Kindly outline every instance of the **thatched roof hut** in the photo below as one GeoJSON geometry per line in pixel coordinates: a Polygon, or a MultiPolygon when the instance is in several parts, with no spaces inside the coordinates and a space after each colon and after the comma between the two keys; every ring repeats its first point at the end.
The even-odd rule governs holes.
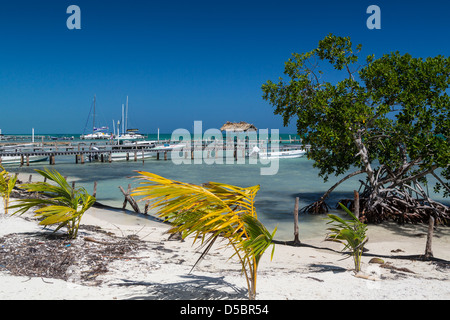
{"type": "Polygon", "coordinates": [[[223,131],[235,131],[240,132],[253,131],[257,131],[257,128],[252,124],[247,123],[243,121],[234,123],[232,122],[227,121],[221,128],[220,130],[223,131]]]}

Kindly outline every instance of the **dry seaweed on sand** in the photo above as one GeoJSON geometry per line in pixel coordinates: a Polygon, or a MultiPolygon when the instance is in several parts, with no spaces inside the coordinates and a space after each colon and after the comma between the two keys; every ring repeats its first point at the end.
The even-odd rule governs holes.
{"type": "Polygon", "coordinates": [[[80,236],[76,239],[70,241],[64,235],[52,233],[14,233],[6,235],[0,238],[0,271],[6,271],[15,276],[39,277],[68,280],[85,284],[100,283],[97,276],[108,272],[108,264],[119,259],[135,259],[133,255],[147,246],[135,234],[127,237],[119,237],[111,236],[99,229],[86,226],[90,231],[89,236],[80,236]]]}

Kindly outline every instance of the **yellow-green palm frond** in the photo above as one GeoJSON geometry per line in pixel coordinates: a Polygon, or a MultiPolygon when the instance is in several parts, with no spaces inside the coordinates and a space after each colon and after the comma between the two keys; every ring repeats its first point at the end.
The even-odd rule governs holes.
{"type": "MultiPolygon", "coordinates": [[[[236,252],[232,255],[239,258],[250,289],[250,283],[256,282],[256,272],[260,258],[264,252],[271,244],[276,230],[271,235],[261,222],[257,220],[257,213],[254,205],[256,195],[260,187],[256,186],[243,188],[222,183],[210,182],[200,186],[188,183],[167,179],[152,173],[140,171],[137,178],[141,179],[140,186],[133,190],[132,196],[143,196],[142,201],[150,201],[149,207],[158,211],[159,216],[172,224],[171,232],[180,232],[184,238],[193,234],[194,244],[197,239],[201,239],[202,245],[206,247],[200,259],[209,251],[219,236],[227,240],[227,245],[232,247],[236,252]]],[[[254,291],[250,296],[254,298],[254,291]]]]}
{"type": "Polygon", "coordinates": [[[4,204],[5,213],[9,213],[8,212],[9,201],[11,193],[15,186],[17,180],[17,176],[16,175],[12,176],[0,165],[0,196],[3,198],[4,204]]]}
{"type": "Polygon", "coordinates": [[[135,196],[144,196],[141,200],[146,200],[150,202],[149,208],[158,210],[159,216],[169,221],[175,226],[175,230],[179,232],[198,233],[207,232],[233,234],[243,227],[243,221],[239,217],[245,214],[249,214],[256,217],[256,211],[254,208],[254,200],[259,187],[242,188],[225,184],[210,182],[201,186],[177,181],[164,178],[155,174],[147,172],[139,172],[140,176],[136,177],[142,180],[141,186],[134,189],[132,195],[135,196]]]}

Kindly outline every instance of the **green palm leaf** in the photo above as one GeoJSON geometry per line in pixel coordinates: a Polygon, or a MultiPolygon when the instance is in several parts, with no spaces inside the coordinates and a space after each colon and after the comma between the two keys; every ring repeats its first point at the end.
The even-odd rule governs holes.
{"type": "Polygon", "coordinates": [[[341,208],[352,218],[349,220],[345,220],[338,216],[333,214],[328,214],[328,220],[327,224],[331,224],[333,226],[327,229],[330,233],[327,235],[326,240],[339,242],[345,245],[344,246],[343,250],[350,249],[354,260],[356,272],[360,270],[361,257],[365,243],[368,241],[366,234],[367,226],[359,221],[351,211],[340,203],[341,208]]]}
{"type": "Polygon", "coordinates": [[[205,256],[219,236],[227,240],[227,246],[231,246],[235,250],[232,256],[238,256],[248,284],[250,298],[254,298],[256,294],[256,273],[259,261],[264,252],[271,245],[276,229],[271,235],[262,223],[258,221],[254,203],[259,186],[244,188],[216,182],[210,182],[200,186],[164,178],[155,174],[140,171],[138,177],[141,181],[139,186],[133,190],[132,196],[143,196],[142,201],[150,201],[149,207],[158,211],[158,215],[172,224],[171,232],[180,232],[184,238],[193,235],[194,244],[200,237],[202,245],[205,249],[199,260],[205,256]]]}
{"type": "Polygon", "coordinates": [[[41,182],[25,184],[20,186],[29,192],[38,193],[42,196],[37,199],[19,199],[15,205],[8,207],[12,209],[17,209],[13,214],[22,214],[37,207],[35,211],[35,216],[42,219],[40,225],[58,225],[55,231],[63,227],[67,227],[69,237],[74,238],[77,236],[78,229],[81,218],[86,211],[95,203],[96,199],[92,196],[83,188],[74,189],[69,185],[64,177],[55,170],[46,170],[35,170],[41,175],[51,182],[41,182]]]}

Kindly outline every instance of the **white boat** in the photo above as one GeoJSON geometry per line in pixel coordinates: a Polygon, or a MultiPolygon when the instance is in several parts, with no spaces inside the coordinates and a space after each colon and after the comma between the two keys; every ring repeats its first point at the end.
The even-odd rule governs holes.
{"type": "Polygon", "coordinates": [[[142,160],[142,158],[146,159],[149,158],[156,157],[156,152],[148,151],[149,147],[152,151],[155,146],[156,141],[124,141],[120,148],[125,150],[122,152],[111,153],[112,161],[126,161],[128,156],[128,160],[134,160],[135,151],[136,153],[137,160],[142,160]],[[146,146],[147,150],[141,151],[146,146]]]}
{"type": "MultiPolygon", "coordinates": [[[[1,163],[0,164],[2,165],[21,164],[22,160],[22,157],[20,156],[5,156],[0,154],[1,163]]],[[[49,158],[46,156],[30,156],[29,158],[29,162],[38,162],[47,160],[49,158]]],[[[24,163],[26,163],[26,157],[24,157],[23,160],[24,163]]]]}
{"type": "MultiPolygon", "coordinates": [[[[28,144],[7,145],[0,147],[0,153],[1,165],[18,164],[22,163],[22,157],[20,156],[16,156],[6,155],[10,152],[17,152],[18,150],[25,151],[33,151],[33,147],[37,146],[33,142],[28,144]]],[[[41,156],[35,155],[37,156],[29,156],[29,162],[36,162],[48,160],[48,156],[41,156]]],[[[25,164],[27,160],[25,155],[23,160],[25,164]]]]}
{"type": "MultiPolygon", "coordinates": [[[[142,135],[138,133],[139,129],[128,129],[128,97],[127,95],[125,115],[124,112],[124,106],[122,103],[122,134],[120,134],[119,125],[120,127],[120,121],[118,122],[117,133],[117,135],[114,131],[114,140],[117,140],[119,144],[123,144],[125,140],[126,141],[134,141],[146,138],[142,135]]],[[[113,124],[114,126],[114,122],[113,120],[113,124]]]]}
{"type": "MultiPolygon", "coordinates": [[[[107,133],[99,131],[98,131],[91,134],[82,135],[81,134],[80,139],[85,140],[92,140],[107,139],[111,139],[111,135],[107,133]]],[[[98,130],[100,129],[94,128],[94,130],[98,130]]]]}
{"type": "Polygon", "coordinates": [[[157,146],[154,148],[152,149],[155,150],[164,151],[169,150],[180,149],[184,147],[186,145],[182,143],[178,144],[169,144],[165,143],[165,144],[157,146]]]}
{"type": "Polygon", "coordinates": [[[141,139],[145,139],[145,137],[137,132],[137,129],[127,129],[127,132],[124,134],[116,136],[114,139],[120,141],[133,141],[141,139]]]}
{"type": "Polygon", "coordinates": [[[258,147],[254,147],[252,151],[249,155],[250,156],[257,156],[261,159],[279,159],[298,158],[302,157],[308,152],[304,149],[296,149],[286,148],[279,151],[273,152],[265,152],[261,151],[258,147]]]}
{"type": "Polygon", "coordinates": [[[95,115],[96,101],[96,97],[94,94],[93,107],[93,132],[89,134],[84,134],[80,136],[80,139],[85,140],[93,140],[106,139],[110,139],[112,135],[104,132],[108,130],[108,127],[104,126],[100,127],[96,127],[95,124],[95,115]]]}
{"type": "MultiPolygon", "coordinates": [[[[135,151],[131,150],[129,152],[125,152],[111,153],[111,160],[114,161],[134,161],[134,159],[135,151]]],[[[156,153],[154,152],[149,152],[144,151],[144,154],[141,150],[137,150],[136,157],[137,161],[144,159],[155,157],[156,157],[156,153]]]]}

